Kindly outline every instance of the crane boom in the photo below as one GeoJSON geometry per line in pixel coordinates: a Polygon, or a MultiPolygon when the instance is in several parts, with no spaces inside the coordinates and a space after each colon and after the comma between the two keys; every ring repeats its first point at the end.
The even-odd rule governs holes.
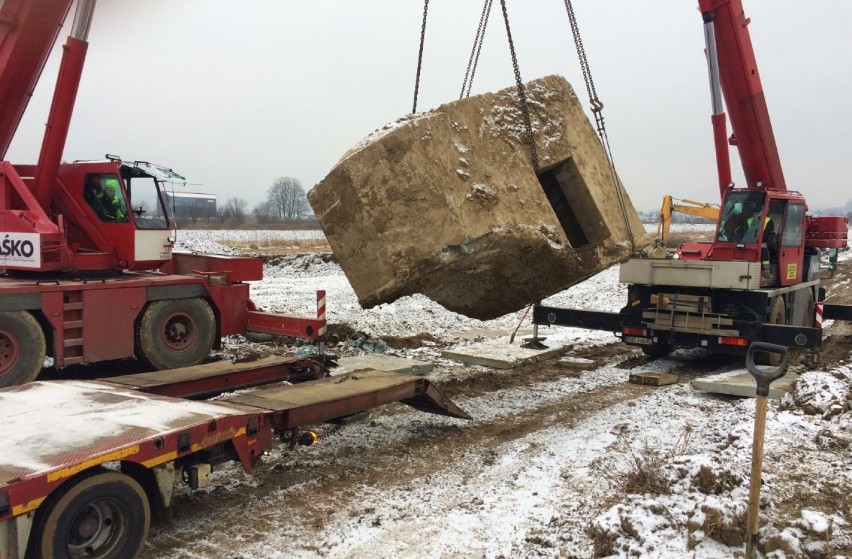
{"type": "Polygon", "coordinates": [[[78,0],[72,31],[64,45],[62,59],[40,154],[31,188],[42,208],[47,208],[54,195],[54,189],[75,103],[88,45],[86,41],[94,10],[96,0],[78,0]]]}
{"type": "MultiPolygon", "coordinates": [[[[730,142],[738,148],[747,188],[781,191],[787,190],[779,155],[748,29],[749,19],[745,17],[742,0],[699,0],[699,7],[705,23],[708,53],[715,53],[718,64],[716,69],[733,131],[730,142]]],[[[716,151],[728,148],[717,142],[716,151]]],[[[720,177],[725,173],[720,164],[720,177]]],[[[711,67],[711,84],[714,76],[711,67]]],[[[725,158],[717,156],[717,162],[725,158]]]]}
{"type": "Polygon", "coordinates": [[[43,0],[36,2],[21,0],[6,0],[0,3],[0,97],[5,105],[0,114],[0,160],[4,159],[7,151],[41,74],[42,70],[70,8],[73,0],[43,0]]]}

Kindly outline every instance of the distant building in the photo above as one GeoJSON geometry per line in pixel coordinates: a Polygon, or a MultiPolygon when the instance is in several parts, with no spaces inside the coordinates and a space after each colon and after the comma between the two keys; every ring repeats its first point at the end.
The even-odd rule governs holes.
{"type": "Polygon", "coordinates": [[[166,192],[167,202],[172,209],[175,216],[178,217],[198,219],[200,218],[207,219],[217,217],[216,194],[185,192],[166,192]]]}

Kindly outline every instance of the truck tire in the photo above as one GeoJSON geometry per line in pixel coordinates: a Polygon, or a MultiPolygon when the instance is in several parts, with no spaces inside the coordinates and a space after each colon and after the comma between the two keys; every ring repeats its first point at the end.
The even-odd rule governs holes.
{"type": "Polygon", "coordinates": [[[39,559],[70,559],[79,558],[116,559],[132,559],[140,554],[148,533],[151,518],[150,507],[145,492],[138,482],[127,475],[101,468],[94,468],[56,490],[39,509],[30,542],[28,557],[39,559]]]}
{"type": "Polygon", "coordinates": [[[0,312],[0,388],[27,383],[35,379],[42,370],[46,353],[46,345],[44,335],[39,324],[33,315],[25,311],[0,312]]]}
{"type": "MultiPolygon", "coordinates": [[[[770,304],[770,310],[767,319],[767,323],[781,325],[787,324],[787,311],[785,302],[783,296],[778,295],[774,298],[770,304]]],[[[777,354],[769,354],[761,352],[756,352],[755,357],[755,363],[761,365],[767,365],[776,366],[781,363],[782,357],[777,354]]]]}
{"type": "Polygon", "coordinates": [[[815,300],[813,290],[808,288],[807,292],[799,298],[800,303],[803,308],[802,320],[800,326],[807,327],[814,327],[815,319],[815,300]]]}
{"type": "Polygon", "coordinates": [[[155,369],[160,370],[190,366],[201,363],[209,354],[213,346],[216,331],[214,314],[208,303],[199,298],[154,301],[148,305],[139,323],[137,334],[137,356],[155,369]]]}

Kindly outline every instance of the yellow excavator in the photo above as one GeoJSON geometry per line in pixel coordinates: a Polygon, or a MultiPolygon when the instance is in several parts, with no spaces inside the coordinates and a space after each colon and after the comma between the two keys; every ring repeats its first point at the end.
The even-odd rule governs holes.
{"type": "Polygon", "coordinates": [[[720,209],[719,205],[685,199],[674,198],[670,195],[665,195],[660,212],[656,236],[654,244],[648,252],[648,256],[652,258],[666,258],[666,243],[668,239],[673,213],[681,213],[704,218],[716,222],[719,218],[720,209]]]}

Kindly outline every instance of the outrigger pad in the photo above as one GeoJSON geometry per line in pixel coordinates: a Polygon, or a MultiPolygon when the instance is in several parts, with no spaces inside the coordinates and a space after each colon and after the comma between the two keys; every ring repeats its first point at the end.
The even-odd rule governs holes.
{"type": "Polygon", "coordinates": [[[517,91],[514,87],[449,103],[429,112],[407,117],[374,133],[349,152],[307,196],[335,254],[363,306],[367,308],[420,292],[448,309],[478,319],[493,319],[566,288],[632,255],[631,236],[639,249],[647,244],[647,235],[625,191],[612,176],[606,153],[570,84],[560,76],[549,76],[527,83],[526,89],[541,169],[536,175],[517,91]]]}

